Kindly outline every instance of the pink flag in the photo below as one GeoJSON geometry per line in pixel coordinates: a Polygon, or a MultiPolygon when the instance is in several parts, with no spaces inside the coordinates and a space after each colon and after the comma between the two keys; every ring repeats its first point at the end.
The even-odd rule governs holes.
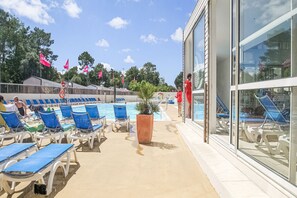
{"type": "Polygon", "coordinates": [[[64,69],[68,70],[69,68],[69,60],[68,58],[64,66],[64,69]]]}
{"type": "Polygon", "coordinates": [[[39,60],[41,64],[47,67],[51,67],[51,65],[49,61],[47,60],[46,59],[42,53],[40,53],[39,58],[41,59],[39,60]]]}
{"type": "Polygon", "coordinates": [[[124,75],[122,75],[122,84],[124,84],[124,75]]]}
{"type": "Polygon", "coordinates": [[[83,72],[88,73],[88,65],[86,65],[83,70],[83,72]]]}
{"type": "Polygon", "coordinates": [[[98,78],[99,80],[102,76],[102,71],[99,71],[98,74],[98,78]]]}

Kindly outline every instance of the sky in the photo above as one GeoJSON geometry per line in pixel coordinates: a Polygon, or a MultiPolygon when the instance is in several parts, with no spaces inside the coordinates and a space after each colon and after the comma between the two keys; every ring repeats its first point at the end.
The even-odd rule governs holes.
{"type": "Polygon", "coordinates": [[[176,77],[182,70],[182,33],[198,0],[0,0],[0,8],[19,18],[23,22],[25,26],[38,27],[51,34],[51,39],[55,40],[51,48],[58,57],[57,61],[53,62],[52,66],[56,67],[58,71],[62,71],[67,59],[69,59],[70,67],[78,66],[78,56],[85,51],[89,52],[91,56],[95,59],[95,64],[102,63],[108,69],[112,68],[118,71],[125,71],[134,66],[141,68],[145,63],[150,62],[156,65],[157,70],[169,85],[174,85],[174,81],[176,77]]]}

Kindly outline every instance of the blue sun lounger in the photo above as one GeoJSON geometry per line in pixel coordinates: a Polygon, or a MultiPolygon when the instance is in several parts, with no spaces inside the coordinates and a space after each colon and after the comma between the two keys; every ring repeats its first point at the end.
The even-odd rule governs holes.
{"type": "Polygon", "coordinates": [[[39,99],[39,101],[40,105],[46,106],[44,105],[46,105],[44,101],[41,99],[39,99]]]}
{"type": "Polygon", "coordinates": [[[29,156],[30,152],[35,150],[36,152],[37,148],[35,143],[14,143],[1,148],[0,149],[0,171],[4,169],[12,164],[17,162],[20,159],[29,156]]]}
{"type": "MultiPolygon", "coordinates": [[[[38,150],[34,143],[16,143],[0,148],[0,171],[1,171],[6,168],[20,160],[28,156],[33,152],[38,150]]],[[[0,192],[1,190],[1,186],[2,184],[0,182],[0,192]]]]}
{"type": "Polygon", "coordinates": [[[38,144],[38,147],[40,147],[43,139],[49,139],[54,140],[55,143],[61,143],[62,141],[62,139],[65,135],[67,131],[71,132],[74,127],[74,124],[62,124],[60,123],[58,118],[54,111],[50,111],[52,112],[40,112],[40,115],[43,122],[45,126],[44,130],[41,132],[37,132],[34,136],[34,138],[38,144]]]}
{"type": "Polygon", "coordinates": [[[129,131],[130,121],[130,116],[127,115],[126,105],[113,105],[114,108],[115,122],[113,123],[112,130],[115,131],[117,127],[117,124],[121,124],[120,125],[123,123],[126,124],[126,128],[128,132],[129,131]]]}
{"type": "Polygon", "coordinates": [[[20,120],[16,113],[17,112],[0,112],[0,114],[6,123],[10,130],[9,132],[1,132],[0,135],[0,146],[3,145],[4,139],[9,138],[14,138],[16,142],[18,142],[22,143],[24,136],[29,133],[25,131],[25,126],[20,120]]]}
{"type": "Polygon", "coordinates": [[[66,138],[68,138],[68,142],[73,142],[71,141],[76,140],[78,139],[81,143],[83,140],[87,140],[90,149],[93,149],[93,145],[95,137],[97,136],[99,142],[100,140],[101,131],[102,127],[102,124],[92,124],[91,120],[88,113],[80,112],[76,112],[72,113],[76,128],[76,132],[71,134],[66,138]]]}
{"type": "Polygon", "coordinates": [[[72,113],[73,111],[71,106],[69,105],[61,105],[60,108],[62,115],[63,118],[66,119],[72,119],[72,113]]]}
{"type": "MultiPolygon", "coordinates": [[[[216,115],[217,119],[217,123],[221,129],[229,130],[229,120],[230,112],[228,108],[219,96],[218,95],[216,99],[217,105],[217,111],[216,115]]],[[[256,123],[262,123],[266,120],[263,118],[252,117],[247,113],[245,113],[241,112],[239,118],[239,122],[246,123],[251,123],[249,122],[256,123]]],[[[249,137],[247,138],[251,141],[252,141],[249,137]]],[[[235,118],[234,116],[233,114],[233,118],[235,118]]]]}
{"type": "Polygon", "coordinates": [[[32,100],[34,105],[39,105],[39,104],[36,99],[34,99],[32,100]]]}
{"type": "Polygon", "coordinates": [[[11,188],[9,185],[10,182],[29,182],[35,181],[39,183],[34,185],[34,193],[39,194],[49,195],[52,191],[52,187],[55,175],[57,168],[61,167],[64,173],[65,178],[68,174],[71,161],[71,153],[75,154],[74,155],[74,162],[78,163],[74,146],[73,144],[51,144],[38,151],[26,158],[8,167],[1,171],[2,175],[2,180],[3,188],[9,195],[15,192],[14,184],[11,188]],[[47,182],[46,184],[44,176],[49,173],[47,182]]]}
{"type": "Polygon", "coordinates": [[[269,142],[268,136],[277,136],[278,138],[283,135],[284,135],[284,128],[288,128],[290,124],[290,121],[286,119],[282,112],[281,112],[275,104],[270,98],[268,95],[263,96],[259,97],[255,95],[256,99],[257,99],[264,109],[266,115],[265,120],[261,126],[256,129],[254,128],[253,127],[254,133],[261,135],[261,140],[259,144],[262,145],[263,142],[267,147],[270,154],[274,154],[278,151],[272,149],[272,147],[269,142]]]}
{"type": "Polygon", "coordinates": [[[102,125],[105,126],[106,124],[106,116],[100,116],[99,112],[98,107],[97,105],[85,105],[86,110],[89,115],[89,117],[93,120],[97,120],[101,121],[102,125]]]}
{"type": "Polygon", "coordinates": [[[26,99],[26,105],[29,106],[32,104],[30,100],[28,99],[26,99]]]}
{"type": "Polygon", "coordinates": [[[55,99],[50,99],[50,103],[53,105],[54,105],[58,104],[53,100],[55,99]]]}

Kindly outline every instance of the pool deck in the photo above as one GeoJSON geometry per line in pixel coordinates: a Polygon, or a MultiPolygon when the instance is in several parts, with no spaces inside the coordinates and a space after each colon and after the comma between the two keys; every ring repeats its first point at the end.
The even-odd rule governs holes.
{"type": "MultiPolygon", "coordinates": [[[[80,165],[72,165],[69,174],[65,180],[60,171],[56,173],[54,185],[54,190],[49,197],[92,197],[115,198],[122,197],[137,198],[142,197],[165,198],[169,197],[174,198],[190,198],[201,197],[206,198],[219,197],[207,177],[203,172],[193,155],[185,143],[176,126],[182,121],[180,117],[177,117],[177,108],[173,105],[168,105],[167,114],[171,119],[171,121],[161,121],[155,122],[152,144],[136,146],[135,141],[135,137],[126,132],[112,132],[107,129],[105,135],[107,139],[102,139],[100,143],[96,141],[94,150],[90,150],[87,144],[81,146],[77,148],[77,154],[80,165]]],[[[32,185],[20,192],[15,193],[10,197],[43,197],[32,194],[32,185]]],[[[7,195],[1,191],[0,197],[7,197],[7,195]]],[[[16,187],[21,188],[21,184],[16,187]]]]}

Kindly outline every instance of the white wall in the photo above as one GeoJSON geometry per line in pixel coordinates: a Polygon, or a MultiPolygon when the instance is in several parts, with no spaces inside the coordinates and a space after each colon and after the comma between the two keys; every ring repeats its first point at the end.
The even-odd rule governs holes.
{"type": "Polygon", "coordinates": [[[230,62],[229,57],[219,61],[217,63],[217,95],[222,99],[226,106],[230,109],[229,106],[230,87],[230,62]]]}

